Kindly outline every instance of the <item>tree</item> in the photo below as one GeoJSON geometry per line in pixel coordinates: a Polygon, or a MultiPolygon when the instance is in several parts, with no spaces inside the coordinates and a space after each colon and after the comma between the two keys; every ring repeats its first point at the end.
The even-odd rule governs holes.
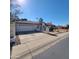
{"type": "Polygon", "coordinates": [[[43,19],[41,18],[39,18],[40,28],[41,31],[43,28],[43,19]]]}
{"type": "Polygon", "coordinates": [[[16,0],[10,0],[10,21],[14,21],[19,18],[18,16],[23,13],[21,11],[20,8],[21,6],[16,3],[16,0]]]}
{"type": "Polygon", "coordinates": [[[43,23],[43,19],[41,18],[39,18],[39,22],[42,23],[43,23]]]}
{"type": "Polygon", "coordinates": [[[56,29],[56,27],[57,26],[53,25],[49,28],[50,31],[54,31],[52,30],[56,29]]]}
{"type": "Polygon", "coordinates": [[[69,24],[67,24],[66,27],[66,29],[69,29],[69,24]]]}
{"type": "Polygon", "coordinates": [[[27,20],[26,18],[24,18],[20,20],[24,21],[28,21],[27,20]]]}

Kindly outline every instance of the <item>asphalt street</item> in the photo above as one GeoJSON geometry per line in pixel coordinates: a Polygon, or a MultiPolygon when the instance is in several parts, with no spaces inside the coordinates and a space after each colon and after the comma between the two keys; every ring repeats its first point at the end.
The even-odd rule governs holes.
{"type": "Polygon", "coordinates": [[[68,36],[62,40],[58,43],[51,47],[47,50],[39,54],[40,55],[33,56],[33,59],[69,59],[69,37],[68,36]]]}

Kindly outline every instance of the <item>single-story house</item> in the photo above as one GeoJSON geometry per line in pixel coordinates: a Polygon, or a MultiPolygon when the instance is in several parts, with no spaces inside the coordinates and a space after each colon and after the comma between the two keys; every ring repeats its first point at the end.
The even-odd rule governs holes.
{"type": "Polygon", "coordinates": [[[29,21],[25,21],[19,20],[21,21],[16,21],[16,34],[24,33],[35,32],[45,31],[46,29],[47,28],[51,28],[49,27],[53,24],[49,23],[42,22],[44,23],[42,23],[29,21]]]}

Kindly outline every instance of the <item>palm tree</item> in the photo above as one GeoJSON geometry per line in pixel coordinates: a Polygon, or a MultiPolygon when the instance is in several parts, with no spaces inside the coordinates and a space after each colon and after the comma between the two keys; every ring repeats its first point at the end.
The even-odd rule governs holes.
{"type": "Polygon", "coordinates": [[[43,28],[43,19],[41,18],[39,18],[40,28],[41,32],[43,28]]]}

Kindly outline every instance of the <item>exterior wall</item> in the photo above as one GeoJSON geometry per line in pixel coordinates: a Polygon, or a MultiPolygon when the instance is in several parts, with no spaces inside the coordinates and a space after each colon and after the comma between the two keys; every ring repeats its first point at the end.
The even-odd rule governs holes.
{"type": "Polygon", "coordinates": [[[16,41],[16,37],[15,32],[16,34],[15,29],[15,22],[11,22],[10,25],[10,42],[15,42],[16,41]]]}
{"type": "Polygon", "coordinates": [[[20,32],[27,31],[32,31],[39,30],[37,27],[37,25],[31,24],[16,24],[16,32],[20,32]]]}
{"type": "Polygon", "coordinates": [[[49,27],[46,27],[46,32],[49,32],[49,27]]]}
{"type": "Polygon", "coordinates": [[[11,22],[10,25],[10,36],[15,36],[15,22],[11,22]]]}

